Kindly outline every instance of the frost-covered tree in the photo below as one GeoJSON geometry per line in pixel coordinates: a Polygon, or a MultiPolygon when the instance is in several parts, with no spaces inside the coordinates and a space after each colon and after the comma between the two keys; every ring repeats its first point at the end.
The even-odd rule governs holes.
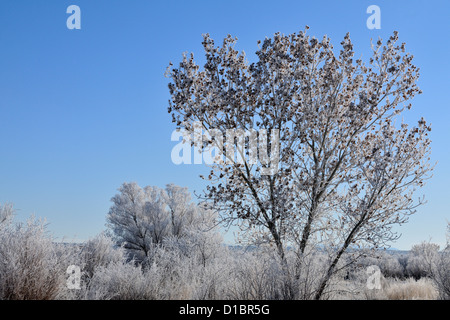
{"type": "Polygon", "coordinates": [[[149,186],[142,188],[135,183],[124,183],[119,189],[119,193],[112,198],[113,203],[107,216],[107,225],[112,232],[116,243],[124,247],[138,260],[143,260],[149,258],[154,247],[162,244],[167,239],[172,238],[181,239],[190,235],[194,229],[198,232],[205,232],[212,229],[215,217],[211,212],[192,202],[188,189],[171,184],[167,185],[165,189],[149,186]]]}
{"type": "MultiPolygon", "coordinates": [[[[201,150],[216,148],[224,154],[226,161],[213,163],[211,172],[206,178],[211,182],[204,195],[219,212],[224,223],[238,224],[248,237],[259,242],[272,242],[276,247],[280,258],[286,266],[286,247],[290,245],[296,248],[299,262],[292,275],[293,280],[299,278],[303,257],[309,249],[317,246],[329,248],[329,261],[328,268],[316,290],[315,299],[321,297],[343,254],[350,248],[357,246],[381,247],[398,237],[391,227],[406,222],[408,217],[421,202],[413,201],[413,190],[423,185],[431,170],[429,163],[430,141],[427,136],[431,128],[422,117],[412,128],[398,119],[400,114],[412,107],[409,101],[420,91],[416,83],[419,76],[418,69],[412,63],[412,55],[406,53],[405,44],[398,44],[397,31],[384,44],[381,39],[372,45],[372,55],[367,63],[356,57],[348,33],[342,42],[340,51],[336,53],[328,37],[324,36],[321,40],[308,36],[306,31],[287,35],[276,33],[273,38],[266,38],[256,52],[257,62],[249,63],[244,52],[235,50],[236,39],[228,35],[218,48],[207,33],[203,43],[206,61],[203,70],[194,60],[193,54],[184,56],[178,68],[168,68],[170,98],[168,110],[177,126],[191,134],[196,134],[195,123],[200,123],[204,132],[203,139],[193,139],[195,146],[201,150]],[[255,164],[248,151],[243,150],[239,159],[226,153],[228,144],[235,145],[235,140],[226,141],[225,132],[231,129],[253,131],[264,141],[259,133],[279,131],[279,139],[269,138],[268,145],[279,144],[278,170],[269,176],[261,172],[272,164],[262,160],[255,164]]],[[[292,287],[292,299],[297,295],[292,287]]]]}

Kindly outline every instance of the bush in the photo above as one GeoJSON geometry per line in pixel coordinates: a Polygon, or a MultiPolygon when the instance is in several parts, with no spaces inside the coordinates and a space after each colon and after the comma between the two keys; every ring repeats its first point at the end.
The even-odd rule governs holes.
{"type": "Polygon", "coordinates": [[[47,233],[45,229],[45,225],[42,221],[32,218],[25,224],[18,223],[7,227],[0,230],[0,299],[25,300],[48,300],[57,298],[61,290],[65,283],[65,269],[67,267],[64,263],[65,253],[58,250],[54,244],[52,239],[47,233]]]}
{"type": "Polygon", "coordinates": [[[433,266],[435,263],[439,250],[439,246],[436,244],[425,242],[421,243],[413,246],[410,253],[407,263],[406,271],[409,276],[414,278],[419,279],[423,277],[428,277],[431,275],[433,266]]]}
{"type": "Polygon", "coordinates": [[[434,266],[431,273],[431,277],[433,280],[438,290],[440,299],[450,300],[450,247],[448,247],[442,252],[441,252],[437,258],[434,266]]]}
{"type": "Polygon", "coordinates": [[[96,270],[83,294],[85,299],[94,300],[132,300],[155,299],[156,295],[152,292],[153,286],[140,267],[136,266],[132,263],[118,262],[114,262],[104,266],[99,266],[96,270]]]}
{"type": "Polygon", "coordinates": [[[105,267],[112,263],[116,263],[124,261],[125,257],[125,253],[122,247],[116,247],[112,239],[104,233],[102,233],[91,239],[82,245],[80,252],[80,266],[82,269],[84,274],[88,279],[92,278],[96,268],[101,267],[105,267]]]}
{"type": "Polygon", "coordinates": [[[400,254],[383,251],[377,251],[369,255],[365,256],[359,260],[358,265],[360,268],[367,269],[368,266],[374,265],[379,266],[380,270],[384,277],[389,278],[405,278],[405,271],[401,261],[402,257],[400,254]]]}
{"type": "Polygon", "coordinates": [[[228,283],[228,298],[235,300],[249,300],[282,299],[283,295],[283,285],[284,283],[281,270],[281,265],[275,257],[275,256],[260,252],[259,248],[248,252],[237,250],[233,252],[234,258],[232,262],[229,266],[229,273],[230,280],[228,283]]]}

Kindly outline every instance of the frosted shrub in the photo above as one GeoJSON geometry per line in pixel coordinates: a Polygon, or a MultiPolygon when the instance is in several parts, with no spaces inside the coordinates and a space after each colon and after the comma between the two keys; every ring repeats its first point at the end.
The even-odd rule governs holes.
{"type": "Polygon", "coordinates": [[[404,269],[399,260],[394,254],[383,251],[377,251],[363,258],[358,261],[358,265],[362,268],[366,269],[368,267],[372,265],[376,265],[380,268],[381,272],[385,277],[400,278],[404,278],[404,269]]]}
{"type": "Polygon", "coordinates": [[[0,229],[0,299],[25,300],[47,300],[57,298],[61,288],[65,283],[65,273],[64,252],[58,252],[55,247],[51,238],[47,233],[45,229],[45,225],[42,221],[31,218],[25,224],[19,223],[0,229]]]}
{"type": "Polygon", "coordinates": [[[153,262],[150,267],[146,268],[146,273],[152,280],[153,284],[157,287],[158,299],[190,299],[196,282],[199,265],[191,257],[182,255],[179,251],[173,250],[168,250],[163,247],[160,247],[155,250],[153,262]]]}
{"type": "MultiPolygon", "coordinates": [[[[209,174],[203,177],[209,184],[202,196],[213,204],[225,225],[238,224],[245,240],[263,239],[276,247],[285,276],[289,278],[286,256],[290,246],[295,242],[302,257],[309,245],[333,247],[326,272],[313,298],[321,299],[337,269],[341,256],[356,246],[380,247],[398,238],[393,226],[405,223],[421,202],[416,202],[412,193],[431,176],[432,167],[428,162],[431,149],[428,134],[431,128],[422,117],[414,127],[402,122],[400,114],[411,108],[410,99],[421,92],[417,85],[419,74],[404,43],[400,42],[396,31],[385,43],[380,39],[372,45],[372,54],[367,62],[357,58],[349,33],[344,38],[338,55],[327,35],[318,39],[308,35],[306,26],[304,31],[285,35],[278,33],[260,43],[254,62],[249,62],[244,52],[235,49],[237,39],[229,35],[218,44],[206,33],[203,39],[205,65],[197,65],[193,54],[184,54],[178,66],[170,64],[166,73],[170,97],[168,110],[176,126],[200,152],[220,151],[209,174]],[[268,148],[251,147],[252,136],[266,139],[268,148]],[[230,147],[234,154],[235,145],[240,154],[236,159],[228,151],[230,147]],[[266,154],[264,161],[253,156],[266,154]],[[249,133],[248,148],[245,132],[249,133]]],[[[295,298],[295,288],[289,283],[289,298],[295,298]]]]}
{"type": "Polygon", "coordinates": [[[439,298],[441,299],[450,300],[450,223],[448,223],[446,236],[447,242],[445,249],[438,254],[433,256],[432,268],[430,272],[433,281],[439,293],[439,298]]]}
{"type": "Polygon", "coordinates": [[[82,295],[84,299],[119,300],[131,300],[176,299],[191,298],[187,292],[185,284],[190,278],[179,271],[190,267],[182,263],[177,255],[173,253],[167,253],[162,249],[154,249],[154,262],[144,267],[139,263],[133,260],[129,261],[118,261],[112,262],[106,265],[96,267],[94,273],[82,295]]]}
{"type": "Polygon", "coordinates": [[[402,278],[404,274],[404,272],[403,268],[398,259],[393,255],[389,253],[383,253],[381,258],[381,262],[379,266],[384,276],[387,277],[402,278]]]}
{"type": "Polygon", "coordinates": [[[237,250],[232,252],[234,261],[230,266],[230,280],[228,284],[228,294],[230,299],[243,300],[283,299],[286,281],[283,277],[282,267],[277,256],[272,252],[264,251],[260,248],[252,249],[248,251],[243,251],[237,250]]]}
{"type": "Polygon", "coordinates": [[[187,227],[183,236],[178,236],[172,235],[165,238],[163,242],[163,246],[166,250],[175,251],[182,255],[190,257],[196,257],[198,264],[205,266],[217,256],[221,252],[223,245],[222,246],[223,237],[212,224],[215,218],[212,213],[202,219],[198,219],[197,225],[194,227],[187,227]]]}
{"type": "Polygon", "coordinates": [[[120,247],[116,247],[112,239],[104,233],[102,233],[86,242],[82,247],[80,254],[81,266],[85,274],[88,278],[92,277],[96,268],[100,267],[104,267],[111,263],[120,262],[125,259],[124,250],[120,247]]]}
{"type": "Polygon", "coordinates": [[[434,269],[432,273],[432,278],[439,292],[439,298],[441,299],[450,300],[450,247],[447,247],[440,255],[437,260],[434,269]]]}
{"type": "Polygon", "coordinates": [[[413,246],[410,253],[407,263],[406,271],[408,275],[417,279],[424,277],[430,276],[434,265],[439,254],[439,245],[431,243],[423,242],[413,246]]]}
{"type": "Polygon", "coordinates": [[[7,226],[11,221],[12,220],[13,212],[13,206],[10,204],[3,204],[5,205],[0,205],[0,228],[7,226]]]}
{"type": "MultiPolygon", "coordinates": [[[[294,251],[288,250],[285,262],[280,259],[275,248],[262,245],[258,247],[251,247],[245,250],[244,249],[231,251],[232,256],[228,265],[230,279],[228,283],[228,294],[227,298],[234,299],[254,300],[277,299],[283,300],[290,299],[313,299],[318,289],[322,279],[326,276],[327,264],[327,255],[317,251],[309,254],[303,257],[297,257],[294,251]]],[[[335,281],[334,276],[329,283],[329,288],[333,285],[335,281]]],[[[329,289],[328,286],[323,298],[328,295],[329,289]]]]}
{"type": "Polygon", "coordinates": [[[413,246],[411,253],[412,255],[408,261],[408,265],[407,268],[411,275],[417,278],[417,276],[425,276],[430,277],[438,291],[440,299],[450,299],[450,222],[447,226],[447,244],[444,250],[439,251],[439,246],[436,244],[424,242],[420,244],[413,246]]]}
{"type": "Polygon", "coordinates": [[[196,231],[183,238],[171,237],[165,240],[163,248],[158,249],[158,256],[153,261],[160,266],[165,266],[167,270],[170,263],[170,269],[180,277],[180,284],[184,283],[186,287],[190,287],[190,293],[193,299],[217,299],[223,295],[224,287],[228,280],[225,276],[228,272],[230,266],[227,261],[229,260],[229,250],[222,243],[222,237],[218,234],[214,232],[202,232],[196,231]],[[179,260],[179,266],[174,264],[174,259],[179,260]]]}
{"type": "Polygon", "coordinates": [[[166,291],[161,298],[192,299],[221,299],[224,295],[230,279],[228,275],[231,266],[229,261],[230,257],[228,253],[228,249],[220,245],[215,247],[210,241],[211,247],[207,250],[197,242],[184,241],[180,243],[174,241],[161,248],[156,251],[150,271],[158,270],[161,282],[166,291]]]}
{"type": "Polygon", "coordinates": [[[224,299],[227,297],[229,282],[230,284],[230,265],[231,259],[224,254],[223,258],[217,258],[203,268],[200,269],[200,273],[198,273],[198,281],[194,292],[193,293],[193,299],[208,300],[224,299]]]}
{"type": "MultiPolygon", "coordinates": [[[[315,250],[306,251],[303,256],[296,256],[291,263],[291,264],[297,268],[292,272],[294,279],[294,283],[296,291],[293,298],[297,299],[306,300],[314,299],[321,283],[326,276],[329,263],[330,255],[323,251],[315,249],[315,250]]],[[[344,262],[339,262],[335,271],[327,283],[323,293],[321,299],[330,299],[330,293],[336,290],[336,280],[341,277],[342,269],[341,264],[344,262]]]]}
{"type": "Polygon", "coordinates": [[[105,266],[100,266],[95,270],[85,294],[85,298],[91,300],[95,299],[108,300],[112,299],[117,300],[131,300],[154,299],[156,298],[151,284],[148,277],[146,277],[141,268],[131,263],[117,262],[113,262],[105,266]]]}
{"type": "Polygon", "coordinates": [[[97,268],[102,267],[106,267],[110,264],[118,262],[125,262],[125,254],[123,249],[114,245],[114,243],[110,237],[104,233],[101,233],[82,244],[74,244],[66,245],[65,249],[68,255],[67,266],[72,265],[79,266],[81,273],[81,278],[80,280],[81,290],[64,290],[64,294],[63,297],[67,299],[87,299],[88,297],[95,299],[96,295],[89,290],[90,286],[90,282],[97,268]]]}

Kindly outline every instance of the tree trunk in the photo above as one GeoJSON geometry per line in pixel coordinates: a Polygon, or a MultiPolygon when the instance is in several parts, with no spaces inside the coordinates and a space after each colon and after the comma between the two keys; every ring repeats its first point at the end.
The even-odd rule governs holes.
{"type": "Polygon", "coordinates": [[[327,271],[327,273],[320,286],[314,298],[315,300],[319,300],[323,294],[324,291],[328,282],[333,274],[335,270],[334,270],[342,255],[347,249],[353,240],[354,236],[358,231],[362,225],[365,219],[366,215],[365,213],[351,231],[339,252],[338,253],[332,263],[329,267],[327,271]]]}

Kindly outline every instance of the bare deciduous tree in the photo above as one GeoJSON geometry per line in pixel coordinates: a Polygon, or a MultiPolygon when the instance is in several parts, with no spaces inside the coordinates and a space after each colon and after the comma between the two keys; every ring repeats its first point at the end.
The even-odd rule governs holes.
{"type": "MultiPolygon", "coordinates": [[[[405,43],[399,44],[396,31],[384,45],[380,39],[372,46],[373,54],[367,64],[355,56],[349,34],[345,36],[337,55],[327,35],[321,40],[307,35],[305,31],[288,35],[275,34],[273,38],[266,38],[256,53],[258,61],[249,64],[244,53],[234,49],[237,39],[229,36],[224,39],[222,46],[216,47],[209,35],[205,35],[203,44],[206,60],[203,70],[195,63],[193,55],[184,55],[179,67],[168,69],[170,97],[169,111],[178,128],[194,133],[194,122],[200,122],[204,131],[224,133],[230,129],[264,132],[279,131],[279,141],[269,138],[269,145],[280,143],[279,171],[272,175],[261,175],[261,168],[267,168],[268,163],[253,164],[246,156],[243,162],[229,161],[213,163],[205,196],[219,212],[224,223],[237,224],[254,240],[274,243],[282,262],[286,263],[286,246],[293,245],[299,258],[292,279],[298,279],[304,256],[310,248],[329,248],[329,265],[313,297],[320,299],[344,252],[355,246],[381,247],[397,238],[391,227],[405,222],[418,204],[412,198],[415,187],[421,187],[432,169],[429,164],[430,141],[427,136],[431,128],[422,117],[412,129],[405,123],[396,122],[398,115],[412,106],[407,102],[420,92],[416,82],[419,76],[417,67],[412,64],[412,56],[405,52],[405,43]]],[[[228,159],[226,143],[234,144],[235,140],[224,142],[211,136],[206,138],[196,146],[203,150],[213,147],[220,148],[228,159]]],[[[290,283],[291,299],[296,297],[295,284],[290,283]]]]}

